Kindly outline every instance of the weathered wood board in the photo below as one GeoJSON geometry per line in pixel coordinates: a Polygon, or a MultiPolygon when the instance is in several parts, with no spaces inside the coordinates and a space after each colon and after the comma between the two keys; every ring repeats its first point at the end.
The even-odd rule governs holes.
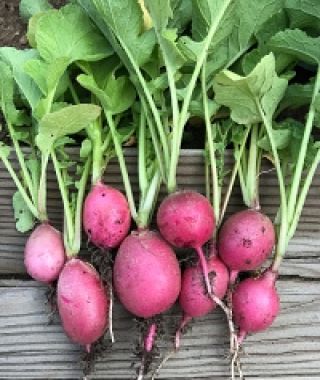
{"type": "MultiPolygon", "coordinates": [[[[0,379],[78,379],[82,378],[79,363],[81,355],[78,347],[70,343],[63,333],[58,321],[51,325],[47,325],[47,313],[45,288],[30,281],[0,281],[0,379]]],[[[266,380],[273,378],[285,380],[302,379],[320,379],[320,286],[318,282],[296,280],[280,280],[278,286],[282,301],[282,311],[272,328],[267,331],[248,338],[242,360],[246,379],[266,380]]],[[[225,380],[229,378],[228,361],[225,356],[227,349],[227,331],[223,314],[218,310],[205,318],[199,319],[193,326],[192,331],[187,332],[183,338],[181,351],[166,364],[161,373],[160,379],[197,379],[203,378],[225,380]]],[[[117,304],[115,308],[114,319],[116,342],[112,350],[102,359],[98,360],[94,374],[89,379],[134,379],[135,369],[139,361],[132,353],[137,337],[137,330],[130,316],[117,304]]],[[[165,318],[174,320],[177,309],[165,318]]],[[[163,342],[158,342],[162,351],[167,349],[163,342]]]]}
{"type": "MultiPolygon", "coordinates": [[[[15,187],[0,163],[0,379],[79,379],[83,377],[79,362],[82,354],[79,347],[69,342],[62,330],[58,319],[48,326],[48,308],[45,294],[46,288],[28,279],[23,266],[23,248],[26,237],[16,232],[11,204],[11,197],[15,187]]],[[[281,279],[278,284],[282,303],[282,311],[272,328],[267,331],[248,338],[242,359],[246,379],[269,380],[273,379],[290,380],[320,380],[320,200],[319,196],[320,176],[316,176],[295,237],[290,245],[287,257],[281,269],[281,279]]],[[[218,310],[205,318],[199,319],[184,337],[181,351],[165,365],[159,378],[168,380],[189,379],[198,380],[202,379],[225,380],[229,378],[228,361],[226,357],[228,343],[226,326],[223,314],[218,310]]],[[[116,342],[113,348],[105,357],[98,360],[93,375],[87,379],[134,379],[138,361],[133,353],[138,337],[136,324],[120,305],[116,304],[114,319],[116,342]]],[[[200,151],[183,151],[178,178],[180,187],[204,191],[203,159],[200,151]]],[[[268,171],[261,176],[261,197],[264,211],[274,216],[278,202],[275,173],[268,171]]],[[[61,225],[62,209],[53,172],[49,172],[49,216],[56,226],[61,225]]],[[[121,188],[121,179],[116,161],[111,161],[106,174],[106,181],[121,188]]],[[[238,188],[235,188],[228,213],[243,207],[238,188]]],[[[129,151],[127,155],[132,178],[136,177],[135,151],[129,151]]],[[[168,334],[158,343],[162,354],[168,349],[170,340],[168,334]]],[[[176,308],[163,318],[174,323],[180,311],[176,308]]]]}

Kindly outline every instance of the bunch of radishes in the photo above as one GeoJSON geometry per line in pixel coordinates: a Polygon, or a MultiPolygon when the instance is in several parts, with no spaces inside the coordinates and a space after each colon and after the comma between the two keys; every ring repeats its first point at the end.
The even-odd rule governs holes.
{"type": "MultiPolygon", "coordinates": [[[[260,29],[267,27],[252,20],[254,27],[235,56],[220,62],[212,53],[231,37],[236,23],[230,24],[231,19],[240,17],[249,3],[231,1],[194,2],[192,14],[184,1],[162,7],[158,1],[100,1],[78,0],[79,5],[69,4],[58,11],[45,7],[33,7],[24,0],[21,8],[30,10],[28,38],[32,48],[21,51],[11,48],[0,48],[1,108],[21,171],[16,174],[10,160],[10,147],[0,141],[0,157],[19,190],[14,197],[14,209],[20,216],[17,225],[20,232],[27,232],[38,221],[25,246],[25,266],[31,277],[46,284],[57,284],[57,304],[64,330],[73,341],[85,346],[87,351],[109,329],[113,342],[112,321],[113,288],[121,304],[136,317],[147,319],[147,329],[142,340],[142,361],[137,379],[142,379],[157,336],[157,316],[165,312],[178,300],[183,314],[173,342],[174,352],[179,348],[182,331],[191,319],[206,315],[218,305],[225,313],[229,327],[233,379],[236,365],[242,378],[238,357],[239,346],[247,334],[264,330],[270,326],[279,312],[279,298],[275,287],[279,266],[294,233],[314,174],[320,159],[320,151],[310,135],[318,106],[320,79],[319,70],[314,82],[312,97],[305,102],[310,105],[303,134],[298,134],[296,125],[287,121],[274,121],[286,98],[293,62],[302,56],[292,41],[281,69],[276,68],[276,57],[273,53],[263,54],[248,68],[245,54],[260,29]],[[206,176],[206,196],[177,186],[177,169],[186,125],[191,118],[201,118],[206,130],[204,169],[206,176]],[[260,211],[259,180],[263,158],[268,159],[276,170],[279,185],[280,203],[275,223],[260,211]],[[46,206],[48,162],[53,164],[64,210],[63,234],[51,225],[46,206]],[[114,259],[112,275],[106,284],[91,263],[79,258],[82,226],[89,242],[96,246],[101,256],[114,259]],[[246,209],[224,219],[231,193],[238,177],[246,209]],[[104,175],[108,162],[114,156],[118,160],[125,194],[111,186],[104,175]],[[124,146],[137,146],[138,181],[130,175],[124,146]],[[182,272],[174,248],[191,250],[193,263],[182,272]],[[250,272],[260,270],[275,249],[273,265],[252,278],[250,272]],[[226,171],[224,159],[230,149],[234,158],[231,172],[226,171]],[[158,197],[161,184],[168,194],[158,206],[158,197]],[[243,67],[240,73],[226,70],[236,62],[243,67]],[[296,151],[290,150],[290,138],[284,139],[283,135],[293,137],[296,151]],[[124,14],[128,15],[132,30],[123,23],[124,14]],[[65,27],[67,41],[63,44],[61,34],[65,27]],[[69,144],[80,146],[72,155],[69,144]],[[158,231],[150,228],[151,221],[156,221],[158,231]],[[311,161],[307,149],[313,149],[314,157],[311,161]],[[184,16],[183,20],[178,19],[173,11],[184,16]],[[138,194],[134,194],[134,185],[138,182],[138,194]],[[239,280],[238,273],[244,274],[245,279],[239,280]]],[[[282,47],[281,32],[269,43],[274,53],[282,47]]]]}

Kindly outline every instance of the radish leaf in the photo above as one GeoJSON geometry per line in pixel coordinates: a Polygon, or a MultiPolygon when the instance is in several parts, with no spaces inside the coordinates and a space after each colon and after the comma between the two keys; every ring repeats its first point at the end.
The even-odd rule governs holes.
{"type": "Polygon", "coordinates": [[[14,215],[16,223],[16,228],[19,232],[24,233],[32,229],[35,223],[35,219],[24,199],[19,191],[16,191],[13,196],[12,201],[12,203],[14,211],[14,215]]]}
{"type": "Polygon", "coordinates": [[[249,75],[245,77],[240,76],[228,70],[224,70],[216,76],[213,87],[216,95],[215,99],[217,103],[227,106],[231,109],[231,118],[239,124],[253,124],[261,121],[261,115],[258,108],[258,102],[260,103],[263,110],[270,120],[276,108],[283,96],[287,86],[287,80],[279,77],[275,70],[275,59],[272,53],[263,58],[249,75]]]}
{"type": "Polygon", "coordinates": [[[47,0],[21,0],[19,6],[19,11],[20,15],[23,20],[28,21],[33,15],[50,10],[52,7],[47,0]]]}
{"type": "Polygon", "coordinates": [[[108,43],[93,25],[90,20],[82,10],[76,5],[70,4],[58,10],[52,10],[47,12],[39,19],[37,23],[35,36],[36,40],[37,48],[42,58],[49,62],[51,62],[58,58],[64,57],[68,59],[70,63],[79,60],[98,60],[110,55],[112,51],[108,43]]]}
{"type": "Polygon", "coordinates": [[[135,99],[135,90],[130,82],[127,77],[123,76],[117,78],[116,79],[114,75],[110,75],[107,80],[104,87],[100,88],[92,76],[80,74],[77,79],[80,84],[85,88],[92,92],[100,101],[104,109],[114,114],[119,114],[130,108],[133,103],[135,99]]]}
{"type": "Polygon", "coordinates": [[[38,53],[34,49],[18,50],[12,47],[2,47],[0,50],[0,58],[3,60],[11,67],[14,79],[18,86],[19,90],[23,96],[29,104],[32,110],[35,108],[41,96],[41,93],[37,85],[30,76],[25,73],[24,68],[25,65],[28,61],[39,57],[38,53]]]}
{"type": "Polygon", "coordinates": [[[289,29],[278,33],[273,37],[271,39],[268,45],[271,49],[276,52],[280,51],[292,55],[298,59],[308,63],[320,65],[320,37],[315,38],[308,35],[303,31],[298,29],[291,30],[289,29]]]}
{"type": "Polygon", "coordinates": [[[36,138],[37,145],[42,152],[49,152],[57,139],[68,135],[77,133],[88,126],[92,122],[97,119],[100,114],[100,107],[95,105],[83,104],[66,107],[58,111],[47,114],[42,119],[39,124],[39,133],[36,138]]]}

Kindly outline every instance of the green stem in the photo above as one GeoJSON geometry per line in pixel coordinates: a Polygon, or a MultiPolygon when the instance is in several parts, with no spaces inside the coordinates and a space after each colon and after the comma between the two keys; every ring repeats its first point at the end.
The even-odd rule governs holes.
{"type": "Polygon", "coordinates": [[[292,183],[288,204],[288,220],[291,224],[295,213],[296,206],[296,202],[301,182],[302,175],[309,141],[311,133],[313,127],[313,123],[315,115],[315,101],[320,89],[320,66],[318,66],[311,103],[307,118],[306,124],[298,158],[293,178],[292,183]]]}
{"type": "Polygon", "coordinates": [[[157,195],[159,191],[161,182],[161,176],[159,170],[156,171],[152,179],[145,197],[144,201],[139,209],[137,221],[137,225],[139,229],[143,229],[147,228],[151,220],[151,217],[156,203],[157,195]]]}
{"type": "Polygon", "coordinates": [[[108,133],[106,137],[103,142],[101,149],[103,153],[105,153],[109,147],[112,141],[112,137],[111,133],[108,133]]]}
{"type": "Polygon", "coordinates": [[[287,248],[287,242],[288,222],[287,215],[288,217],[287,200],[285,182],[284,180],[279,157],[276,145],[274,138],[272,125],[270,121],[266,116],[264,112],[258,99],[256,99],[256,104],[262,119],[267,132],[273,155],[274,159],[274,163],[276,170],[279,184],[280,194],[280,226],[275,258],[280,256],[284,256],[287,248]]]}
{"type": "Polygon", "coordinates": [[[249,200],[249,195],[247,190],[248,190],[246,185],[247,171],[247,169],[246,150],[244,149],[240,159],[240,150],[238,146],[234,146],[234,156],[236,160],[240,160],[240,164],[238,170],[238,174],[240,185],[243,201],[246,205],[250,203],[249,200]]]}
{"type": "Polygon", "coordinates": [[[313,161],[311,166],[305,179],[304,178],[304,183],[299,197],[298,198],[295,209],[295,213],[291,223],[290,226],[288,234],[288,242],[290,241],[294,234],[296,230],[304,205],[310,187],[316,171],[318,166],[320,162],[320,149],[319,149],[316,154],[313,161]]]}
{"type": "Polygon", "coordinates": [[[207,142],[210,160],[211,173],[212,189],[212,204],[214,211],[216,221],[220,220],[220,214],[221,188],[219,185],[219,181],[216,161],[214,141],[212,131],[213,126],[212,126],[209,113],[208,103],[208,99],[206,87],[206,62],[205,60],[201,76],[202,93],[204,112],[205,122],[207,137],[207,142]]]}
{"type": "Polygon", "coordinates": [[[71,246],[74,239],[74,229],[72,213],[68,195],[66,188],[59,165],[59,163],[55,153],[54,149],[51,149],[50,153],[54,167],[58,183],[59,188],[63,203],[64,209],[65,222],[65,226],[67,233],[67,242],[68,242],[67,246],[69,247],[71,246]]]}
{"type": "Polygon", "coordinates": [[[132,187],[131,186],[129,176],[126,165],[121,144],[120,143],[118,138],[117,133],[113,120],[112,114],[105,109],[105,114],[107,119],[112,136],[115,149],[119,164],[122,176],[126,194],[131,214],[132,218],[137,222],[137,213],[133,195],[132,187]]]}
{"type": "Polygon", "coordinates": [[[257,170],[258,148],[257,144],[258,130],[258,126],[254,125],[252,128],[251,133],[250,145],[249,150],[248,167],[246,180],[246,184],[248,196],[248,200],[247,207],[255,209],[260,209],[259,203],[258,188],[258,174],[257,170]]]}
{"type": "Polygon", "coordinates": [[[102,132],[101,119],[95,121],[87,127],[87,133],[92,143],[92,186],[101,181],[103,164],[103,155],[102,136],[102,132]]]}
{"type": "Polygon", "coordinates": [[[127,55],[140,83],[145,97],[148,103],[150,108],[156,125],[163,150],[165,167],[167,168],[169,164],[169,148],[167,138],[164,131],[161,120],[159,112],[145,80],[142,74],[140,69],[133,58],[130,52],[125,45],[122,40],[118,37],[121,45],[123,49],[127,55]]]}
{"type": "Polygon", "coordinates": [[[140,121],[138,133],[138,170],[140,194],[140,198],[141,202],[143,202],[148,186],[148,182],[146,168],[146,157],[145,152],[146,148],[145,144],[146,134],[146,122],[144,113],[141,111],[140,117],[140,121]]]}
{"type": "Polygon", "coordinates": [[[12,178],[18,190],[23,198],[29,209],[35,218],[39,219],[39,214],[37,209],[27,193],[24,188],[21,182],[15,172],[15,171],[12,166],[8,159],[4,156],[0,156],[2,160],[4,165],[12,178]]]}
{"type": "Polygon", "coordinates": [[[169,170],[168,183],[168,191],[171,192],[175,191],[176,187],[176,174],[179,158],[179,152],[181,144],[183,133],[185,123],[188,117],[188,111],[192,96],[195,86],[203,65],[207,57],[208,51],[214,35],[218,29],[221,21],[226,11],[230,4],[234,0],[225,0],[223,6],[222,6],[208,32],[208,34],[205,40],[203,48],[197,60],[192,76],[188,85],[186,95],[184,99],[179,119],[178,128],[172,133],[177,134],[176,141],[177,141],[171,153],[171,157],[169,170]]]}
{"type": "MultiPolygon", "coordinates": [[[[205,158],[205,181],[206,195],[207,199],[211,199],[211,188],[210,183],[211,185],[210,166],[211,168],[210,161],[211,160],[206,157],[205,158]]],[[[209,151],[208,150],[208,144],[206,144],[205,152],[209,151]]],[[[213,200],[212,201],[213,203],[213,200]]]]}
{"type": "Polygon", "coordinates": [[[226,210],[227,206],[229,202],[230,198],[237,174],[238,173],[241,166],[241,160],[245,147],[248,137],[251,128],[247,128],[245,135],[240,147],[236,156],[236,161],[233,167],[227,190],[223,200],[223,203],[221,209],[221,213],[218,220],[217,227],[219,228],[223,220],[226,210]]]}
{"type": "Polygon", "coordinates": [[[41,172],[39,185],[38,194],[38,208],[39,218],[41,222],[46,221],[48,220],[46,203],[47,205],[47,169],[49,158],[50,152],[45,152],[47,153],[41,153],[41,172]]]}
{"type": "Polygon", "coordinates": [[[76,205],[74,224],[74,237],[71,248],[68,254],[73,257],[79,253],[81,246],[81,242],[82,220],[82,214],[83,202],[85,194],[86,187],[88,180],[91,164],[91,157],[89,157],[84,165],[83,173],[80,180],[78,184],[78,191],[76,205]]]}
{"type": "Polygon", "coordinates": [[[150,116],[148,111],[147,106],[143,97],[140,97],[142,106],[143,109],[147,120],[148,126],[150,132],[153,145],[162,177],[162,181],[166,182],[166,174],[165,164],[160,146],[160,144],[155,127],[153,121],[150,116]]]}
{"type": "Polygon", "coordinates": [[[80,100],[72,82],[69,76],[68,81],[68,86],[72,97],[75,104],[80,104],[80,100]]]}
{"type": "Polygon", "coordinates": [[[8,128],[11,139],[13,143],[14,147],[18,160],[20,166],[23,174],[23,177],[25,181],[30,195],[33,202],[35,202],[36,201],[32,179],[31,177],[25,161],[24,156],[21,150],[19,143],[15,137],[14,135],[14,131],[12,126],[11,123],[7,123],[8,128]]]}

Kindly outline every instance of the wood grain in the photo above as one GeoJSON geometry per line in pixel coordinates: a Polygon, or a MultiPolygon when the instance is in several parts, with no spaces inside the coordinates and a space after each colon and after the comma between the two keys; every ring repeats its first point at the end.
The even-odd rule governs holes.
{"type": "MultiPolygon", "coordinates": [[[[45,288],[31,281],[15,281],[1,280],[0,288],[0,379],[81,379],[82,374],[79,362],[82,354],[80,348],[70,342],[61,329],[58,319],[51,325],[47,324],[48,319],[45,292],[45,288]]],[[[246,379],[266,380],[270,379],[294,380],[319,379],[320,345],[320,286],[318,282],[306,281],[281,280],[278,284],[282,302],[282,311],[272,328],[267,331],[248,338],[245,345],[245,352],[242,357],[246,379]]],[[[183,338],[181,351],[168,362],[161,372],[160,379],[203,379],[224,380],[228,379],[228,361],[225,355],[227,351],[227,331],[223,315],[218,310],[206,317],[198,320],[193,325],[192,330],[187,332],[183,338]]],[[[94,374],[89,379],[133,379],[138,361],[133,352],[138,338],[136,324],[120,305],[116,304],[114,318],[116,342],[112,350],[97,362],[94,374]]],[[[166,334],[158,343],[162,354],[168,349],[170,331],[166,330],[166,334]]],[[[176,307],[170,314],[164,317],[163,325],[177,321],[178,311],[176,307]]]]}
{"type": "MultiPolygon", "coordinates": [[[[289,247],[286,259],[281,269],[283,275],[289,275],[313,278],[320,278],[320,259],[319,255],[320,247],[320,199],[319,195],[320,183],[319,174],[315,179],[306,203],[296,235],[289,247]]],[[[19,234],[15,229],[11,200],[15,187],[9,176],[0,162],[0,274],[12,275],[25,275],[25,270],[23,264],[23,249],[27,235],[19,234]]],[[[178,174],[178,182],[181,189],[188,188],[204,192],[203,156],[201,151],[189,150],[183,150],[181,156],[178,174]]],[[[261,197],[263,210],[272,217],[275,215],[278,205],[277,184],[274,172],[266,170],[261,176],[261,197]]],[[[51,167],[48,174],[48,206],[50,219],[57,227],[61,227],[61,222],[63,214],[62,207],[53,171],[51,167]]],[[[109,164],[105,176],[106,182],[118,188],[123,189],[117,161],[113,160],[109,164]]],[[[137,178],[136,151],[128,150],[126,155],[130,174],[134,185],[134,189],[137,193],[137,178]]],[[[243,208],[239,187],[236,187],[228,209],[229,213],[243,208]]],[[[18,169],[17,162],[13,156],[12,160],[14,167],[18,169]]],[[[226,156],[227,165],[231,164],[231,156],[226,156]]],[[[76,150],[70,149],[71,154],[76,154],[76,150]]],[[[160,197],[166,195],[163,188],[160,197]]]]}

